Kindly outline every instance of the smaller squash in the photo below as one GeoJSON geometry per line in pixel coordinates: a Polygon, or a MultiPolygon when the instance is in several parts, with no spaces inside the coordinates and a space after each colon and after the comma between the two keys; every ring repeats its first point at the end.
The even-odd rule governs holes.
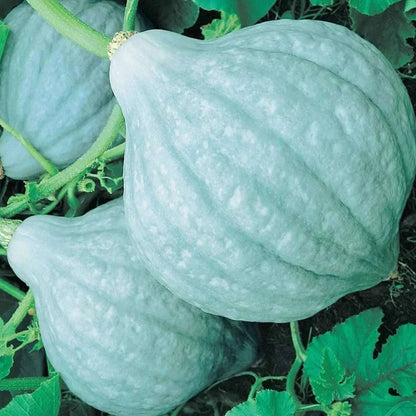
{"type": "MultiPolygon", "coordinates": [[[[27,3],[23,2],[9,13],[3,22],[11,29],[0,67],[0,116],[26,139],[45,157],[50,160],[59,168],[64,168],[82,155],[92,144],[105,124],[115,102],[108,79],[109,62],[84,50],[59,34],[27,3]]],[[[122,27],[124,8],[115,2],[106,0],[61,0],[61,3],[80,19],[97,30],[111,36],[122,27]]],[[[0,138],[0,155],[5,174],[14,179],[32,179],[45,171],[42,167],[9,132],[3,132],[0,138]]],[[[144,27],[144,21],[136,22],[137,31],[144,27]]]]}
{"type": "Polygon", "coordinates": [[[217,380],[231,375],[249,366],[257,356],[257,328],[252,324],[242,323],[207,314],[177,298],[150,276],[133,250],[125,222],[122,199],[118,199],[97,208],[81,217],[69,218],[50,216],[34,216],[27,219],[17,228],[8,246],[8,259],[14,271],[33,290],[43,343],[49,359],[73,393],[92,406],[117,416],[151,416],[162,415],[217,380]]]}

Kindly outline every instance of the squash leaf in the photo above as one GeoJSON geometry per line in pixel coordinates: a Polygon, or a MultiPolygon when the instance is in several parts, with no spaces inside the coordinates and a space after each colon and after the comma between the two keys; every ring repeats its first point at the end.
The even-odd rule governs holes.
{"type": "Polygon", "coordinates": [[[61,396],[59,379],[59,375],[56,374],[49,379],[41,383],[41,384],[33,393],[29,394],[27,393],[15,396],[11,402],[7,406],[0,410],[0,416],[46,416],[58,416],[61,400],[61,396]]]}
{"type": "Polygon", "coordinates": [[[235,407],[226,413],[226,416],[293,416],[296,411],[296,405],[288,392],[279,392],[272,390],[262,390],[256,395],[255,399],[251,399],[235,407]]]}
{"type": "Polygon", "coordinates": [[[2,57],[9,32],[9,28],[0,21],[0,59],[2,57]]]}
{"type": "Polygon", "coordinates": [[[241,22],[236,14],[230,14],[225,12],[221,12],[221,19],[215,19],[209,24],[201,27],[202,34],[206,40],[220,37],[226,34],[241,28],[241,22]]]}
{"type": "Polygon", "coordinates": [[[0,379],[2,379],[8,376],[9,375],[14,362],[14,352],[13,348],[9,347],[6,347],[4,343],[3,345],[0,346],[0,379]]]}
{"type": "Polygon", "coordinates": [[[405,16],[410,20],[416,20],[416,0],[407,0],[405,1],[404,10],[405,16]]]}
{"type": "Polygon", "coordinates": [[[277,0],[264,0],[260,1],[246,0],[193,0],[196,5],[206,10],[215,10],[225,12],[231,14],[236,14],[239,18],[242,26],[248,26],[254,24],[260,19],[269,11],[276,1],[277,0]]]}
{"type": "Polygon", "coordinates": [[[360,13],[357,10],[350,8],[350,15],[353,29],[359,34],[379,48],[395,68],[399,68],[411,61],[414,55],[413,48],[407,43],[407,39],[415,37],[415,29],[410,19],[412,10],[408,5],[407,14],[405,8],[405,2],[400,2],[390,7],[382,13],[375,16],[370,17],[360,13]]]}
{"type": "Polygon", "coordinates": [[[311,386],[317,401],[324,405],[328,405],[337,400],[342,400],[354,397],[354,391],[355,375],[346,376],[346,371],[335,356],[332,350],[328,349],[324,349],[323,354],[321,368],[322,368],[318,379],[311,379],[311,386]]]}
{"type": "Polygon", "coordinates": [[[382,13],[394,4],[401,0],[349,0],[350,7],[353,8],[360,13],[365,15],[372,16],[382,13]]]}
{"type": "Polygon", "coordinates": [[[179,33],[182,33],[185,29],[194,25],[199,15],[199,9],[195,3],[191,0],[140,0],[140,7],[144,14],[159,28],[179,33]]]}
{"type": "MultiPolygon", "coordinates": [[[[7,346],[7,341],[0,341],[0,379],[2,379],[9,375],[14,362],[14,348],[7,346]]],[[[12,331],[8,331],[5,327],[4,321],[0,317],[0,338],[6,338],[14,332],[12,331]]]]}
{"type": "MultiPolygon", "coordinates": [[[[315,338],[308,347],[304,370],[305,374],[310,378],[311,386],[319,382],[323,376],[322,363],[331,359],[330,355],[325,360],[325,351],[331,349],[342,369],[338,374],[338,379],[345,369],[345,381],[355,374],[355,396],[352,406],[352,414],[358,414],[364,416],[384,416],[388,415],[403,416],[416,413],[416,325],[408,324],[401,327],[397,330],[396,334],[389,337],[383,346],[380,354],[374,358],[375,346],[378,339],[378,330],[383,316],[380,309],[370,309],[334,327],[332,331],[315,338]]],[[[347,393],[351,393],[349,382],[346,381],[347,393]]]]}
{"type": "Polygon", "coordinates": [[[350,318],[343,323],[335,326],[332,331],[314,338],[307,348],[307,356],[304,367],[305,374],[312,380],[319,380],[321,371],[322,358],[325,349],[331,349],[340,363],[346,369],[346,374],[361,373],[365,372],[367,362],[373,358],[374,345],[377,341],[379,336],[378,329],[381,324],[383,314],[380,309],[370,309],[350,318]]]}

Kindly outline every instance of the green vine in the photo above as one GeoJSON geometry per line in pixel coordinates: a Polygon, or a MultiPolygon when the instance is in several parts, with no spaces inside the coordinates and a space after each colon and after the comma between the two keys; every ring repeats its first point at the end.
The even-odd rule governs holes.
{"type": "Polygon", "coordinates": [[[48,23],[62,35],[69,39],[74,43],[86,50],[102,58],[107,58],[107,45],[112,39],[95,30],[80,20],[70,12],[56,0],[26,0],[48,23]]]}
{"type": "Polygon", "coordinates": [[[3,332],[6,333],[11,332],[15,332],[18,327],[26,316],[29,311],[34,305],[34,298],[32,292],[29,290],[19,304],[18,308],[15,311],[12,316],[4,326],[3,332]]]}

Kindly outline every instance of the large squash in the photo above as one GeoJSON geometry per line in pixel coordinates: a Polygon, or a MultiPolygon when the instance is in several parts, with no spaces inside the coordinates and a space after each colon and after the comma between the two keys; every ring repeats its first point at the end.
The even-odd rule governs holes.
{"type": "MultiPolygon", "coordinates": [[[[0,67],[0,116],[34,146],[41,154],[61,168],[67,166],[83,154],[91,145],[107,121],[115,101],[108,80],[108,60],[97,57],[79,47],[59,34],[25,2],[11,11],[4,21],[10,28],[10,33],[0,67]]],[[[99,31],[111,36],[122,27],[124,9],[120,4],[106,0],[62,0],[61,3],[82,20],[99,31]]],[[[0,155],[6,175],[15,179],[31,179],[43,172],[43,168],[10,133],[4,131],[0,138],[0,155]]]]}
{"type": "Polygon", "coordinates": [[[375,47],[344,27],[324,22],[283,20],[264,23],[209,41],[195,40],[164,31],[151,31],[133,36],[115,52],[109,72],[112,88],[122,108],[127,124],[125,171],[125,194],[126,214],[133,237],[150,270],[177,295],[206,311],[236,319],[283,322],[307,317],[328,306],[347,293],[367,288],[383,280],[395,269],[398,255],[398,224],[414,178],[416,154],[414,113],[406,90],[390,64],[375,47]]]}
{"type": "Polygon", "coordinates": [[[43,342],[49,359],[73,393],[94,407],[118,416],[149,416],[162,415],[217,380],[239,371],[250,365],[257,356],[257,334],[255,325],[231,321],[205,313],[175,297],[151,276],[134,253],[125,222],[122,199],[118,199],[95,209],[81,217],[71,219],[51,216],[34,216],[27,219],[17,228],[8,246],[8,259],[15,273],[32,288],[43,342]]]}

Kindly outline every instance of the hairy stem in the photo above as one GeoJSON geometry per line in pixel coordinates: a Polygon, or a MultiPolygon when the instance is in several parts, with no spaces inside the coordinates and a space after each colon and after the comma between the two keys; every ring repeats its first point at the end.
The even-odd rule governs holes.
{"type": "Polygon", "coordinates": [[[102,58],[107,58],[107,48],[111,38],[95,30],[80,20],[70,12],[56,0],[26,0],[51,26],[61,34],[84,49],[102,58]]]}
{"type": "Polygon", "coordinates": [[[18,132],[10,126],[7,122],[0,118],[0,124],[4,129],[11,134],[24,146],[26,150],[33,158],[37,160],[40,164],[49,174],[53,175],[59,172],[59,171],[55,165],[41,154],[40,154],[38,150],[18,132]]]}
{"type": "Polygon", "coordinates": [[[29,290],[21,301],[18,307],[13,314],[4,327],[4,331],[6,334],[9,330],[14,332],[26,316],[28,312],[34,305],[34,300],[32,292],[29,290]]]}

